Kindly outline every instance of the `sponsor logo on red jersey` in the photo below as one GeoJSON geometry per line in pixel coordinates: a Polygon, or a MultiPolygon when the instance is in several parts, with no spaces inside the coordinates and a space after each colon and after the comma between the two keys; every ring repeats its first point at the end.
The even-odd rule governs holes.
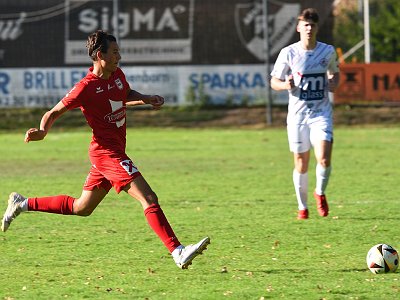
{"type": "Polygon", "coordinates": [[[123,107],[115,111],[109,113],[103,118],[109,123],[115,123],[119,121],[124,118],[126,113],[125,111],[125,107],[123,107]]]}

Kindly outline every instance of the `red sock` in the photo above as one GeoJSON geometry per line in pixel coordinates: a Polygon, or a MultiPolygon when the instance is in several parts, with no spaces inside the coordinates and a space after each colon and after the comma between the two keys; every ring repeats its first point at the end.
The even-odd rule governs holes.
{"type": "Polygon", "coordinates": [[[45,197],[35,198],[28,198],[28,211],[39,211],[58,214],[71,215],[73,214],[73,204],[76,199],[66,195],[60,195],[56,196],[45,197]]]}
{"type": "Polygon", "coordinates": [[[145,217],[150,226],[153,230],[159,237],[164,244],[168,249],[171,252],[177,247],[181,245],[178,239],[172,229],[161,208],[158,204],[153,204],[144,210],[145,217]]]}

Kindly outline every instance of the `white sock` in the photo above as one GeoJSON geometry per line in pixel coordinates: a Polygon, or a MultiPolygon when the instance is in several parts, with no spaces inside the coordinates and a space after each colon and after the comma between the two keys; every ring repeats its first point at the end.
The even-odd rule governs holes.
{"type": "Polygon", "coordinates": [[[308,174],[307,172],[302,174],[296,171],[298,170],[294,169],[293,172],[293,181],[297,199],[298,203],[298,209],[301,210],[307,209],[307,203],[308,183],[308,174]]]}
{"type": "Polygon", "coordinates": [[[326,187],[327,187],[331,171],[331,166],[324,168],[322,165],[318,164],[317,163],[316,170],[316,187],[315,192],[319,195],[324,195],[325,193],[326,187]]]}

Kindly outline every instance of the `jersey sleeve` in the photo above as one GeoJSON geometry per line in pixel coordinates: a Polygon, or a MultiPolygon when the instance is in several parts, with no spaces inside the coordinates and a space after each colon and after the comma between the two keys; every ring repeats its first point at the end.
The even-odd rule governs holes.
{"type": "Polygon", "coordinates": [[[288,62],[288,50],[289,49],[285,48],[280,51],[280,52],[272,70],[270,75],[277,78],[281,80],[285,80],[285,75],[289,75],[290,73],[290,68],[288,62]]]}
{"type": "Polygon", "coordinates": [[[339,72],[339,65],[337,55],[334,47],[332,45],[332,53],[328,67],[328,71],[331,73],[335,73],[339,72]]]}
{"type": "Polygon", "coordinates": [[[69,110],[76,108],[81,107],[83,102],[84,97],[83,97],[85,85],[81,82],[79,82],[66,94],[62,100],[61,100],[65,107],[69,110]]]}

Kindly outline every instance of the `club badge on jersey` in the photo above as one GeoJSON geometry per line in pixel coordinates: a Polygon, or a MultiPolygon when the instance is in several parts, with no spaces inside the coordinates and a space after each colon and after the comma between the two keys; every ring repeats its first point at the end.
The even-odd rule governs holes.
{"type": "Polygon", "coordinates": [[[115,81],[116,84],[119,90],[122,90],[123,88],[123,84],[121,80],[119,79],[121,78],[117,78],[115,81]]]}

